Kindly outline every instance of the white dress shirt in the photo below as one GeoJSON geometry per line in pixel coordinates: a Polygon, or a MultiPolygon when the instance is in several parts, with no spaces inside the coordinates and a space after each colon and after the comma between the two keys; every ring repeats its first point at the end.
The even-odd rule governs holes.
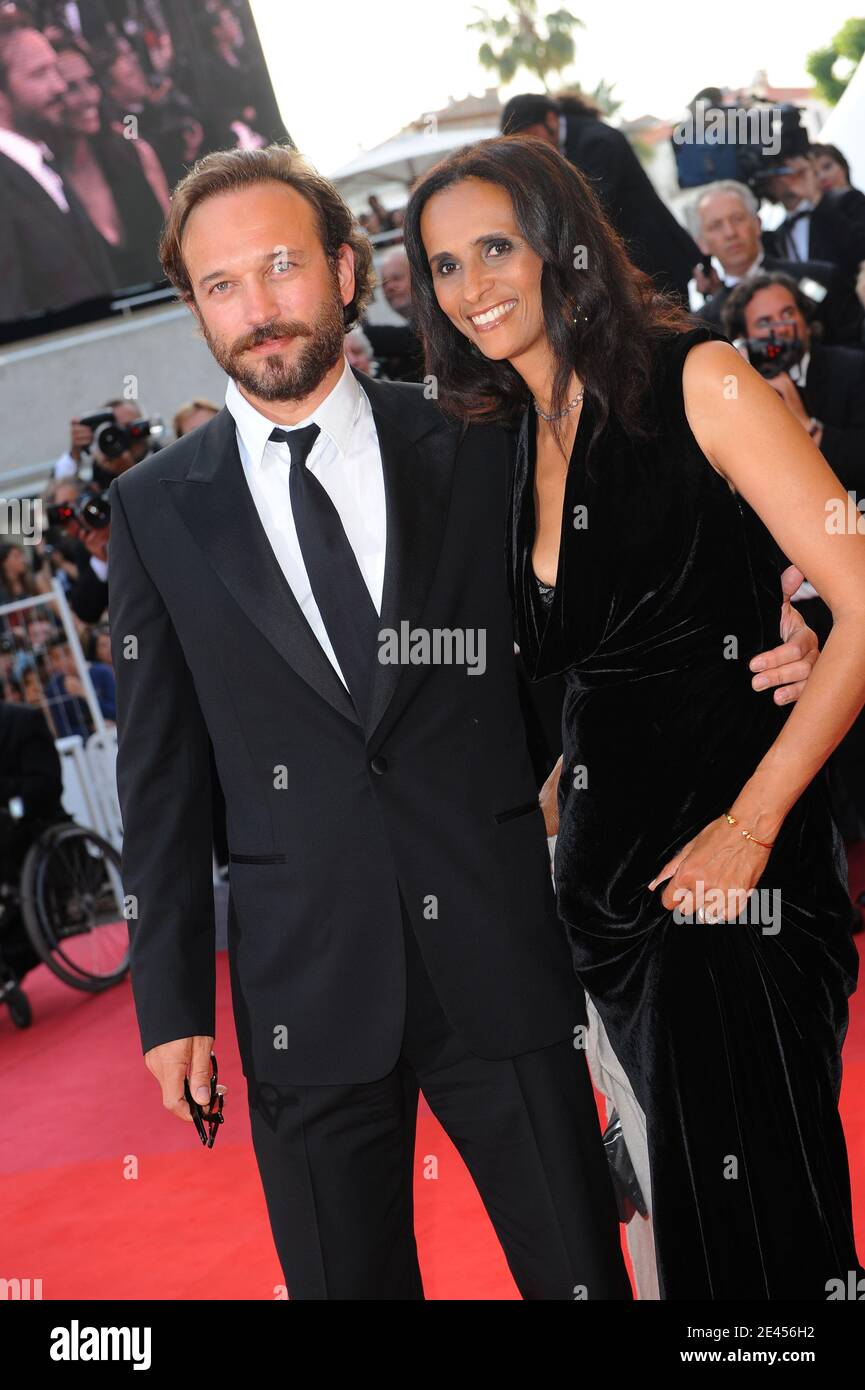
{"type": "Polygon", "coordinates": [[[747,279],[757,273],[764,260],[764,254],[762,249],[755,260],[740,277],[723,273],[723,282],[726,287],[732,288],[739,284],[742,280],[747,279]]]}
{"type": "Polygon", "coordinates": [[[6,128],[0,128],[0,150],[21,167],[46,191],[61,211],[65,213],[70,210],[64,191],[62,180],[55,170],[46,163],[46,157],[51,158],[51,152],[44,143],[33,141],[22,135],[6,128]]]}
{"type": "MultiPolygon", "coordinates": [[[[381,611],[386,548],[386,503],[381,453],[369,399],[345,359],[343,372],[334,388],[309,416],[284,429],[300,428],[315,422],[321,429],[305,462],[334,503],[377,612],[381,611]]],[[[342,682],[346,683],[311,589],[295,528],[289,489],[290,455],[288,443],[274,443],[267,438],[276,425],[253,406],[230,378],[224,401],[234,420],[241,463],[264,530],[287,581],[305,617],[342,682]]]]}
{"type": "Polygon", "coordinates": [[[807,373],[810,360],[810,350],[806,350],[803,354],[799,362],[792,364],[788,370],[788,374],[791,378],[799,387],[804,388],[807,380],[807,373]]]}
{"type": "MultiPolygon", "coordinates": [[[[791,242],[790,250],[794,259],[805,260],[809,259],[810,216],[801,216],[786,231],[788,246],[791,242]]],[[[787,216],[792,217],[801,211],[813,212],[813,207],[809,200],[803,198],[787,216]]]]}

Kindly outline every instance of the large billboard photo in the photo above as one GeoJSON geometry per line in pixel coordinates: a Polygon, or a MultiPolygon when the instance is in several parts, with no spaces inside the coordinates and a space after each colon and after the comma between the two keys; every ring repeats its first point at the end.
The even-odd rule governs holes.
{"type": "Polygon", "coordinates": [[[185,0],[33,0],[28,4],[0,3],[0,336],[6,340],[105,312],[118,299],[162,282],[156,247],[171,189],[195,160],[210,149],[260,145],[287,138],[246,0],[212,0],[194,5],[185,0]]]}

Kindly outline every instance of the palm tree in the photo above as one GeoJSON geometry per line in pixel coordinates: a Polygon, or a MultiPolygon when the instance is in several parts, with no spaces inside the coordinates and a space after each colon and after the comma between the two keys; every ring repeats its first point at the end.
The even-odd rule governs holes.
{"type": "Polygon", "coordinates": [[[501,86],[509,83],[520,69],[525,69],[541,79],[546,92],[550,90],[548,76],[560,73],[574,61],[575,44],[570,32],[577,27],[584,27],[583,22],[564,8],[540,17],[536,0],[509,0],[508,11],[502,18],[496,18],[477,5],[479,19],[468,24],[467,29],[489,36],[479,47],[478,58],[482,66],[497,73],[501,86]],[[498,41],[495,48],[490,40],[498,41]]]}

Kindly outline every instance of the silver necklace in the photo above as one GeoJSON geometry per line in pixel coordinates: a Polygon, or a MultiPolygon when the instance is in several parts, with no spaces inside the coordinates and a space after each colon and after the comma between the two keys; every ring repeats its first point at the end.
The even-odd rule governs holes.
{"type": "Polygon", "coordinates": [[[547,413],[541,410],[537,403],[533,398],[534,407],[537,414],[546,421],[550,421],[562,418],[572,412],[582,400],[584,395],[584,388],[582,388],[576,397],[569,401],[562,411],[555,413],[547,413]]]}

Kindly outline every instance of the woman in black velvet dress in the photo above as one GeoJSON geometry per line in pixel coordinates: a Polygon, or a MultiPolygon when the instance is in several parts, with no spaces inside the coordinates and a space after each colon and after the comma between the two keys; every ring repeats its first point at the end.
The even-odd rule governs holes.
{"type": "Polygon", "coordinates": [[[533,678],[562,672],[566,682],[555,872],[559,905],[576,966],[645,1115],[660,1293],[664,1298],[824,1299],[859,1266],[854,1244],[848,1163],[838,1108],[843,1040],[859,962],[851,939],[843,846],[830,816],[820,769],[865,700],[865,537],[826,535],[825,501],[846,495],[801,426],[730,344],[662,296],[632,267],[584,180],[556,151],[536,139],[518,137],[484,142],[443,161],[415,190],[404,222],[417,314],[441,406],[466,421],[504,421],[518,431],[508,551],[519,648],[533,678]],[[749,661],[777,632],[778,543],[809,576],[834,609],[835,628],[794,710],[754,695],[749,661]]]}

